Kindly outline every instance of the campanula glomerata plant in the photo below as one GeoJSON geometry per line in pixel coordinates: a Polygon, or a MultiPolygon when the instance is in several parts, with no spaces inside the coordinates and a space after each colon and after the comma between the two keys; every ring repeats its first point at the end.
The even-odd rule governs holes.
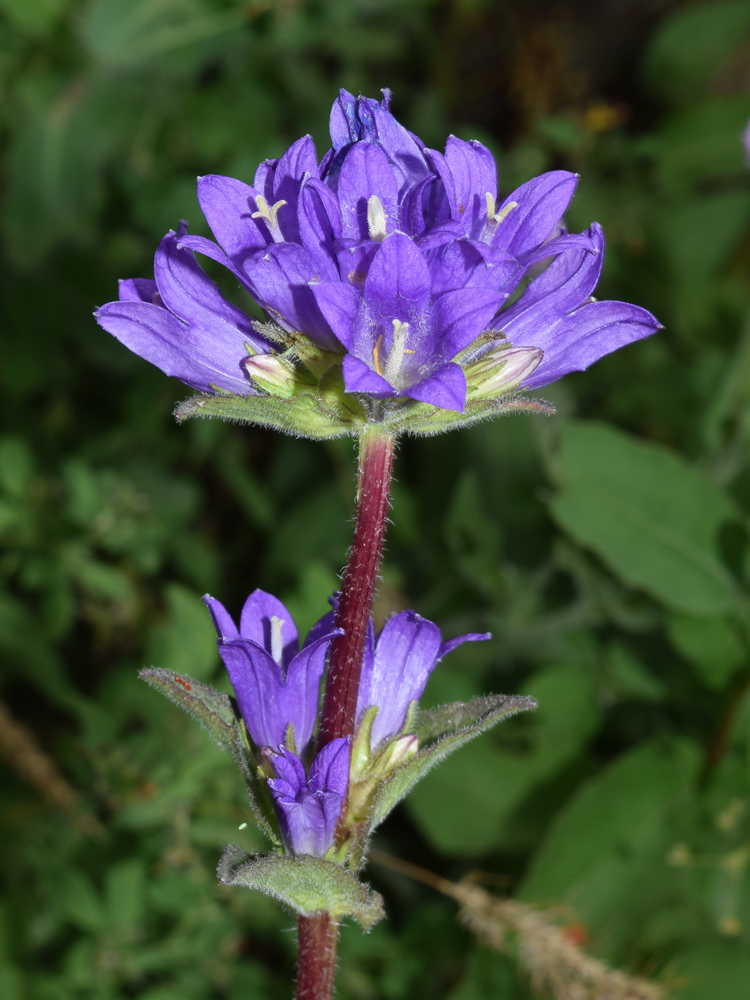
{"type": "Polygon", "coordinates": [[[99,325],[139,355],[198,391],[176,409],[177,417],[211,416],[254,423],[312,439],[354,435],[360,443],[354,539],[339,594],[300,647],[296,627],[283,603],[260,589],[249,595],[237,624],[218,599],[204,597],[237,699],[155,667],[142,675],[198,718],[236,759],[246,781],[255,818],[269,839],[270,853],[252,859],[229,847],[218,869],[223,882],[255,888],[277,898],[299,916],[298,1000],[325,1000],[332,995],[339,922],[351,915],[367,929],[382,916],[382,900],[359,880],[371,832],[427,771],[454,750],[509,715],[534,707],[533,699],[496,694],[421,712],[418,704],[431,670],[459,643],[490,638],[478,633],[444,640],[437,625],[408,610],[396,614],[376,637],[370,616],[385,534],[394,450],[399,434],[431,435],[518,410],[554,412],[547,402],[526,395],[660,328],[653,315],[636,305],[593,298],[604,260],[604,235],[596,222],[584,233],[568,234],[562,219],[578,184],[577,175],[559,169],[532,179],[501,199],[494,158],[482,143],[449,137],[444,152],[429,149],[390,112],[390,92],[380,102],[341,91],[330,112],[331,148],[319,159],[311,137],[300,138],[279,159],[261,163],[251,184],[225,176],[200,177],[198,199],[216,241],[189,234],[185,223],[166,235],[155,252],[154,277],[121,281],[119,299],[96,310],[99,325]],[[215,260],[254,298],[265,318],[259,322],[225,299],[200,266],[196,253],[215,260]]]}

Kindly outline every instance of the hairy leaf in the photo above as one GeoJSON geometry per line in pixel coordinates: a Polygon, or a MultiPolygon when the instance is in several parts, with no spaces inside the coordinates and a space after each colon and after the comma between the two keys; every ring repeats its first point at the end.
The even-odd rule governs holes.
{"type": "Polygon", "coordinates": [[[268,855],[249,858],[241,848],[231,845],[226,849],[218,867],[218,877],[225,885],[239,885],[258,890],[274,898],[303,917],[328,912],[336,920],[346,916],[353,916],[367,931],[384,916],[382,897],[360,882],[352,872],[333,862],[307,855],[296,857],[285,855],[268,855]]]}

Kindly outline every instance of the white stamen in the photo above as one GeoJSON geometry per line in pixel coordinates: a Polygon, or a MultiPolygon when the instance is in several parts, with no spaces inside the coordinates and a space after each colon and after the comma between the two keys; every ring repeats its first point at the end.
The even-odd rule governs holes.
{"type": "Polygon", "coordinates": [[[493,221],[498,224],[502,223],[504,220],[514,208],[518,207],[518,203],[514,201],[510,202],[503,208],[492,216],[493,221]]]}
{"type": "Polygon", "coordinates": [[[386,216],[381,202],[378,196],[373,195],[368,199],[367,218],[370,239],[380,242],[384,240],[387,234],[386,227],[386,216]]]}
{"type": "Polygon", "coordinates": [[[271,633],[271,654],[274,660],[280,665],[282,664],[283,645],[282,628],[284,621],[276,616],[270,617],[271,633]]]}

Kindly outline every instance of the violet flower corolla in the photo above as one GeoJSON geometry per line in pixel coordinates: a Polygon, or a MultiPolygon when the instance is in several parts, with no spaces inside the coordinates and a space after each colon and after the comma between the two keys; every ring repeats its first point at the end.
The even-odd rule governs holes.
{"type": "Polygon", "coordinates": [[[240,710],[251,738],[258,748],[286,745],[291,726],[294,752],[302,756],[310,741],[316,722],[320,684],[329,643],[341,631],[332,625],[324,634],[319,628],[309,634],[301,650],[295,625],[286,607],[272,595],[257,588],[247,599],[242,609],[239,628],[221,603],[208,595],[203,596],[218,634],[218,648],[235,691],[240,710]]]}
{"type": "Polygon", "coordinates": [[[367,710],[375,706],[378,710],[370,731],[370,749],[374,752],[389,740],[401,734],[407,721],[410,708],[419,701],[432,672],[443,657],[460,645],[468,641],[482,641],[491,639],[490,633],[469,633],[444,641],[438,626],[410,609],[396,614],[387,620],[376,639],[372,622],[369,626],[358,695],[356,721],[359,726],[367,710]]]}
{"type": "Polygon", "coordinates": [[[290,853],[324,856],[331,847],[348,782],[349,764],[349,741],[345,737],[331,742],[312,760],[308,776],[301,759],[313,734],[317,714],[320,683],[330,640],[341,632],[326,620],[326,627],[314,626],[300,651],[297,631],[288,609],[274,596],[257,588],[247,599],[242,609],[239,628],[221,603],[208,595],[204,598],[217,631],[219,652],[229,674],[248,733],[260,752],[262,765],[274,774],[269,782],[284,847],[290,853]]]}
{"type": "Polygon", "coordinates": [[[747,166],[750,167],[750,120],[749,120],[742,134],[742,141],[745,153],[745,157],[747,166]]]}
{"type": "Polygon", "coordinates": [[[270,756],[275,776],[268,782],[274,800],[282,839],[287,852],[295,855],[306,854],[323,857],[333,848],[336,829],[348,785],[350,759],[348,738],[338,738],[327,744],[312,761],[308,776],[299,758],[284,747],[270,756]]]}
{"type": "MultiPolygon", "coordinates": [[[[198,178],[198,200],[217,242],[181,231],[168,235],[156,253],[156,285],[138,280],[122,285],[121,301],[100,307],[96,315],[101,325],[139,354],[203,392],[247,396],[273,392],[307,365],[314,379],[337,370],[343,393],[355,396],[371,419],[382,420],[383,409],[410,401],[461,412],[469,399],[540,387],[658,329],[659,324],[647,310],[622,302],[592,302],[591,295],[601,270],[605,240],[598,225],[578,235],[567,234],[561,221],[577,186],[577,175],[557,169],[527,182],[503,200],[499,198],[494,157],[482,143],[449,137],[444,154],[428,148],[392,116],[388,90],[381,102],[342,91],[331,109],[331,147],[319,162],[310,135],[297,140],[280,159],[262,162],[251,185],[218,174],[198,178]],[[195,250],[222,264],[262,307],[270,323],[257,324],[223,299],[195,262],[195,250]],[[551,263],[508,309],[507,303],[532,268],[551,263]],[[216,334],[207,320],[219,316],[216,334]]],[[[305,371],[301,391],[312,390],[305,371]]]]}

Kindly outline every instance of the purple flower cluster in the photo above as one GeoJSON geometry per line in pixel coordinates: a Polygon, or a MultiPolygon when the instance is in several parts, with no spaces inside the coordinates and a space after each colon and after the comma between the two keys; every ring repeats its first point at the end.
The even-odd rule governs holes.
{"type": "Polygon", "coordinates": [[[495,162],[489,150],[479,142],[449,137],[444,153],[429,149],[390,114],[388,90],[382,102],[341,92],[330,117],[331,147],[319,162],[311,136],[300,138],[277,160],[262,162],[251,185],[225,176],[203,176],[198,183],[199,203],[217,241],[170,231],[155,253],[155,281],[137,279],[121,282],[120,299],[97,310],[97,321],[127,346],[169,374],[206,393],[256,394],[252,357],[275,347],[241,310],[226,302],[196,262],[194,251],[220,262],[249,292],[290,346],[301,333],[340,364],[345,391],[367,400],[410,399],[461,412],[466,402],[468,368],[485,357],[513,371],[498,387],[534,389],[587,366],[609,352],[654,332],[659,325],[647,310],[623,302],[594,302],[591,297],[601,272],[605,238],[596,223],[580,235],[568,235],[560,224],[578,183],[576,175],[559,169],[530,180],[504,199],[499,199],[495,162]],[[550,262],[509,308],[506,304],[533,266],[550,262]]]}
{"type": "MultiPolygon", "coordinates": [[[[229,674],[249,734],[263,761],[272,767],[273,777],[269,781],[284,846],[289,853],[323,856],[330,850],[349,781],[350,749],[348,738],[333,740],[314,756],[307,771],[303,762],[313,734],[317,714],[320,683],[330,640],[341,632],[333,627],[334,612],[329,612],[310,631],[301,650],[293,620],[284,605],[272,595],[257,589],[249,596],[242,609],[239,628],[221,603],[207,595],[203,597],[216,627],[220,654],[229,674]]],[[[487,634],[468,634],[443,642],[438,626],[411,611],[404,611],[390,618],[377,638],[370,622],[357,704],[357,724],[373,705],[379,709],[370,733],[373,753],[403,734],[411,704],[419,700],[434,666],[449,652],[463,642],[489,639],[487,634]]]]}

